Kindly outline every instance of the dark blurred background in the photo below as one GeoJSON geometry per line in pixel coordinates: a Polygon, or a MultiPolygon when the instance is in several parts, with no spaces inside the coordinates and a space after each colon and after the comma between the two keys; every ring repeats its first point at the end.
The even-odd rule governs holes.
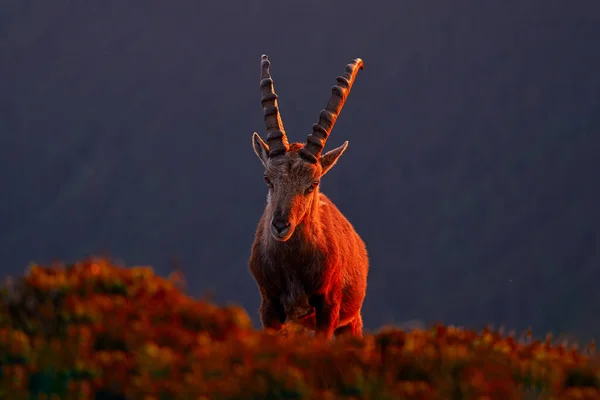
{"type": "Polygon", "coordinates": [[[269,54],[286,130],[293,141],[303,141],[346,63],[358,56],[366,62],[328,143],[328,150],[350,140],[350,148],[324,180],[323,190],[349,218],[367,243],[372,263],[364,315],[366,328],[412,320],[479,327],[488,322],[522,330],[531,325],[536,334],[570,332],[585,338],[600,334],[600,189],[600,4],[596,0],[569,2],[554,0],[496,1],[316,1],[135,1],[1,0],[0,7],[0,275],[22,275],[29,262],[74,261],[90,254],[108,254],[129,264],[151,265],[162,275],[169,274],[174,256],[180,260],[192,296],[212,291],[218,303],[236,302],[246,307],[258,326],[259,293],[247,269],[250,246],[266,197],[261,166],[251,148],[251,132],[265,133],[258,86],[261,53],[269,54]]]}

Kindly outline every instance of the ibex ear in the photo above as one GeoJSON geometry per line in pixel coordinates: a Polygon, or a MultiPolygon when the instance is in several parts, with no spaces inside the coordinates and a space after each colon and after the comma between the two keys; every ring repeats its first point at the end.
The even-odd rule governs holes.
{"type": "Polygon", "coordinates": [[[265,167],[268,159],[269,149],[268,145],[266,144],[256,132],[254,132],[252,138],[252,142],[254,151],[265,167]]]}
{"type": "Polygon", "coordinates": [[[323,176],[334,166],[338,159],[346,149],[348,145],[348,140],[344,144],[339,147],[329,151],[320,157],[320,163],[322,167],[322,171],[321,175],[323,176]]]}

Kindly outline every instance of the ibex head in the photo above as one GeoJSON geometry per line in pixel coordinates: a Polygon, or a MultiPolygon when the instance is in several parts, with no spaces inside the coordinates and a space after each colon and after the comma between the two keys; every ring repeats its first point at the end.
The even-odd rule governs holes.
{"type": "Polygon", "coordinates": [[[295,143],[289,144],[280,115],[277,99],[269,69],[270,63],[267,56],[262,55],[260,89],[267,134],[266,144],[257,133],[253,133],[253,149],[265,168],[264,177],[269,189],[267,200],[267,217],[272,237],[279,241],[287,241],[293,234],[296,228],[304,219],[310,209],[318,200],[318,189],[321,178],[330,170],[347,147],[348,142],[322,155],[324,146],[347,98],[359,70],[363,68],[363,62],[359,57],[347,65],[345,73],[337,78],[337,85],[332,87],[332,94],[325,108],[321,111],[318,123],[313,124],[312,133],[307,136],[306,143],[295,143]]]}

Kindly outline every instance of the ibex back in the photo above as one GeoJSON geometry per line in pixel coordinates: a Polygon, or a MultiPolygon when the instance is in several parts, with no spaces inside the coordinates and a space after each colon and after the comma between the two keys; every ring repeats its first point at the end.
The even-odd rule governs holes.
{"type": "Polygon", "coordinates": [[[344,333],[362,336],[362,324],[361,310],[366,292],[368,269],[368,258],[366,246],[351,224],[331,201],[319,191],[320,180],[334,165],[347,147],[348,142],[322,155],[325,143],[347,98],[359,70],[363,68],[362,59],[356,59],[346,66],[345,73],[337,78],[338,84],[332,87],[331,98],[304,143],[289,143],[281,118],[270,72],[270,63],[267,56],[262,55],[260,90],[267,135],[266,144],[257,133],[253,133],[253,149],[265,168],[264,179],[268,187],[267,204],[258,225],[249,263],[251,273],[257,283],[262,299],[259,311],[263,328],[279,330],[288,322],[297,322],[329,339],[344,333]]]}

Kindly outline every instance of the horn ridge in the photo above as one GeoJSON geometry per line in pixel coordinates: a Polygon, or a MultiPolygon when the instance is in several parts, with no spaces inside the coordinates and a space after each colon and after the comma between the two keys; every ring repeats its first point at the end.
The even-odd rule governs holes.
{"type": "Polygon", "coordinates": [[[289,145],[280,113],[278,102],[278,96],[274,90],[273,80],[270,73],[270,62],[267,55],[262,55],[261,60],[261,73],[260,86],[261,104],[263,108],[264,119],[266,127],[267,137],[266,141],[269,147],[269,156],[274,156],[285,153],[289,149],[289,145]]]}
{"type": "Polygon", "coordinates": [[[340,76],[336,77],[337,84],[332,86],[330,99],[324,109],[320,110],[319,121],[312,126],[312,132],[307,137],[306,145],[300,150],[300,156],[307,161],[312,163],[316,163],[322,152],[328,138],[346,101],[359,70],[364,69],[364,63],[360,58],[356,58],[350,63],[346,65],[344,74],[340,76]]]}

